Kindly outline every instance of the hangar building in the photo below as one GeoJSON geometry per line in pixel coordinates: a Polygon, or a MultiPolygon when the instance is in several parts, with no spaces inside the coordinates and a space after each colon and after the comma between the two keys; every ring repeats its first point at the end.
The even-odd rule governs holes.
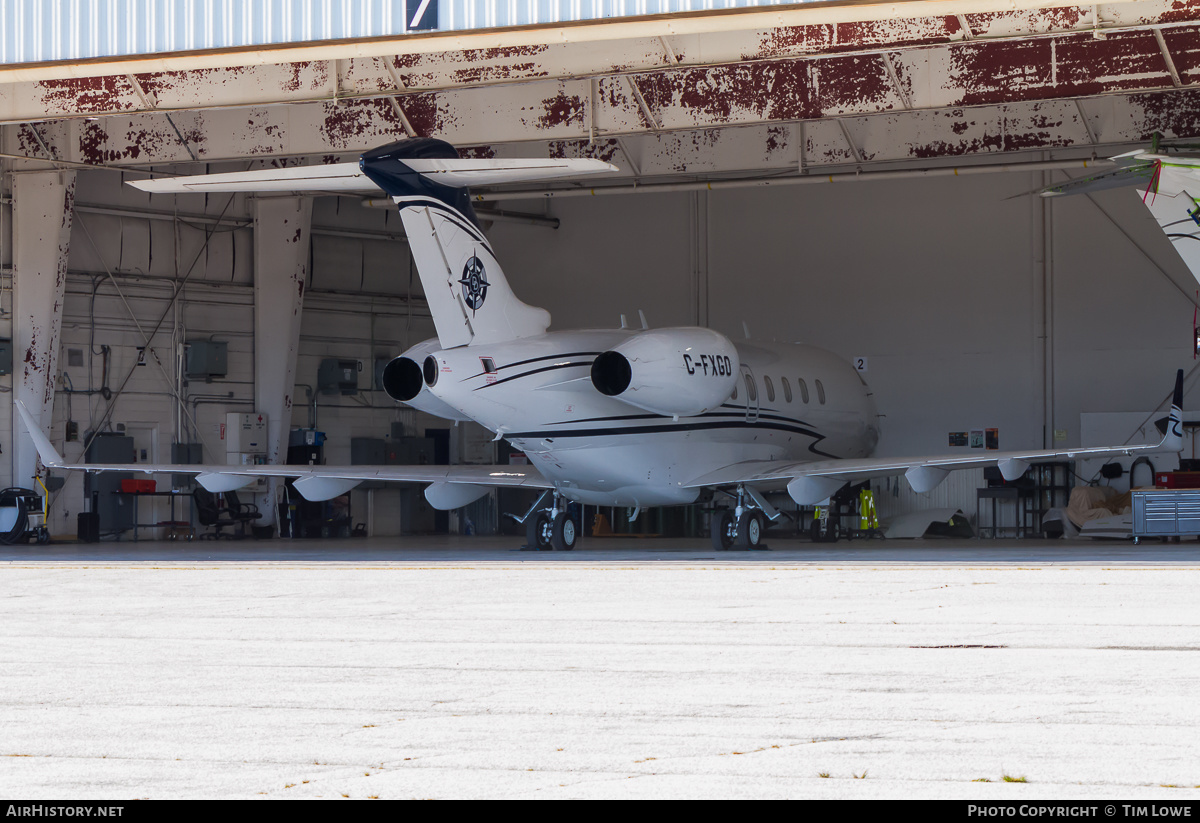
{"type": "MultiPolygon", "coordinates": [[[[435,332],[395,208],[349,196],[148,195],[125,185],[129,180],[356,160],[363,151],[404,138],[436,137],[477,158],[596,157],[621,170],[582,184],[520,185],[479,191],[478,213],[518,295],[552,312],[553,328],[612,327],[642,311],[652,327],[702,324],[737,338],[811,342],[859,363],[882,416],[878,455],[953,453],[956,435],[992,430],[1000,449],[1144,441],[1177,367],[1193,376],[1198,282],[1131,189],[1051,200],[1035,194],[1154,141],[1200,138],[1200,0],[1144,0],[1088,5],[1046,0],[923,0],[784,3],[749,0],[337,0],[35,0],[0,4],[0,336],[10,342],[0,389],[24,400],[68,460],[80,459],[90,439],[149,462],[284,461],[290,448],[316,448],[329,465],[368,460],[486,462],[509,459],[491,432],[470,423],[457,426],[398,405],[377,387],[377,368],[435,332]],[[231,413],[264,417],[263,443],[243,444],[231,413]]],[[[413,490],[387,487],[353,491],[350,520],[378,536],[435,528],[496,530],[505,501],[492,496],[440,523],[413,490]]],[[[899,481],[874,483],[881,515],[939,506],[975,511],[984,471],[970,470],[919,496],[899,481]]],[[[30,486],[38,459],[9,402],[0,403],[0,485],[30,486]]],[[[50,531],[70,535],[95,492],[75,473],[51,496],[50,531]]],[[[273,518],[282,490],[266,483],[250,490],[273,518]]],[[[144,501],[140,522],[170,520],[164,500],[144,501]]],[[[1098,467],[1076,467],[1085,482],[1098,467]]]]}

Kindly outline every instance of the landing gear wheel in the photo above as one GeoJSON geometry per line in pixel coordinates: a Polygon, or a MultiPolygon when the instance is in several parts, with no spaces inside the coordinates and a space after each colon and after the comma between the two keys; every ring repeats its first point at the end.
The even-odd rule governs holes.
{"type": "Polygon", "coordinates": [[[763,521],[760,512],[752,509],[744,511],[738,521],[737,536],[737,544],[739,549],[756,549],[760,546],[763,532],[763,521]]]}
{"type": "Polygon", "coordinates": [[[734,535],[732,534],[733,518],[730,509],[720,509],[713,512],[711,516],[711,536],[713,549],[717,551],[724,551],[732,548],[734,541],[734,535]]]}
{"type": "Polygon", "coordinates": [[[836,543],[840,538],[840,524],[832,517],[828,519],[826,531],[822,532],[820,528],[820,521],[816,520],[812,523],[810,531],[811,538],[813,542],[823,542],[836,543]]]}
{"type": "Polygon", "coordinates": [[[560,512],[553,518],[551,541],[553,549],[559,551],[568,551],[573,550],[577,539],[577,528],[574,520],[569,517],[565,510],[560,512]]]}
{"type": "Polygon", "coordinates": [[[544,510],[530,516],[527,522],[526,527],[527,549],[539,551],[549,549],[551,545],[551,524],[548,512],[544,510]]]}

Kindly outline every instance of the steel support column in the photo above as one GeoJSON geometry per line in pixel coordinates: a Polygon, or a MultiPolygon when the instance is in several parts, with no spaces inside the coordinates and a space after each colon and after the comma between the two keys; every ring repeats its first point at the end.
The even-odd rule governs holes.
{"type": "MultiPolygon", "coordinates": [[[[307,281],[310,246],[312,199],[304,197],[259,198],[254,205],[255,377],[255,409],[268,415],[268,459],[273,465],[286,462],[288,438],[291,425],[292,397],[300,333],[303,294],[307,281]]],[[[278,522],[275,503],[280,480],[272,480],[269,495],[257,503],[265,515],[262,524],[278,522]]]]}
{"type": "MultiPolygon", "coordinates": [[[[48,171],[13,175],[13,310],[14,392],[44,429],[50,424],[57,373],[57,365],[75,186],[75,172],[48,171]]],[[[39,464],[36,449],[15,414],[13,420],[13,485],[32,488],[39,464]]]]}

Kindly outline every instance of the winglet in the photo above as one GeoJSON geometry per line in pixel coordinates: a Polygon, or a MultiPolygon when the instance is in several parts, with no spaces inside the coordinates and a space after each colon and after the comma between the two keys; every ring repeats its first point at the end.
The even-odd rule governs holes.
{"type": "Polygon", "coordinates": [[[14,404],[23,422],[35,445],[43,464],[48,468],[61,467],[65,462],[38,425],[37,425],[21,400],[16,400],[14,404]]]}
{"type": "Polygon", "coordinates": [[[1163,439],[1159,446],[1162,450],[1179,452],[1183,449],[1182,428],[1183,369],[1178,369],[1169,416],[1156,421],[1156,425],[1163,434],[1163,439]]]}

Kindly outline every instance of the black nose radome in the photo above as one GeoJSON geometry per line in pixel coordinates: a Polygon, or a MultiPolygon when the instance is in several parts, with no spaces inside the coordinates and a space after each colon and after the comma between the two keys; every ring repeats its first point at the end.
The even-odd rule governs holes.
{"type": "Polygon", "coordinates": [[[423,373],[424,381],[429,387],[433,387],[436,383],[438,378],[438,368],[436,359],[431,355],[425,358],[423,365],[423,373]]]}
{"type": "Polygon", "coordinates": [[[404,402],[410,401],[419,394],[423,386],[422,368],[412,359],[405,357],[397,357],[389,362],[384,369],[382,377],[383,387],[388,396],[396,400],[404,402]]]}
{"type": "Polygon", "coordinates": [[[591,379],[596,389],[606,396],[616,396],[622,393],[629,387],[632,377],[631,365],[624,355],[615,351],[608,351],[599,355],[594,361],[591,368],[591,379]]]}

